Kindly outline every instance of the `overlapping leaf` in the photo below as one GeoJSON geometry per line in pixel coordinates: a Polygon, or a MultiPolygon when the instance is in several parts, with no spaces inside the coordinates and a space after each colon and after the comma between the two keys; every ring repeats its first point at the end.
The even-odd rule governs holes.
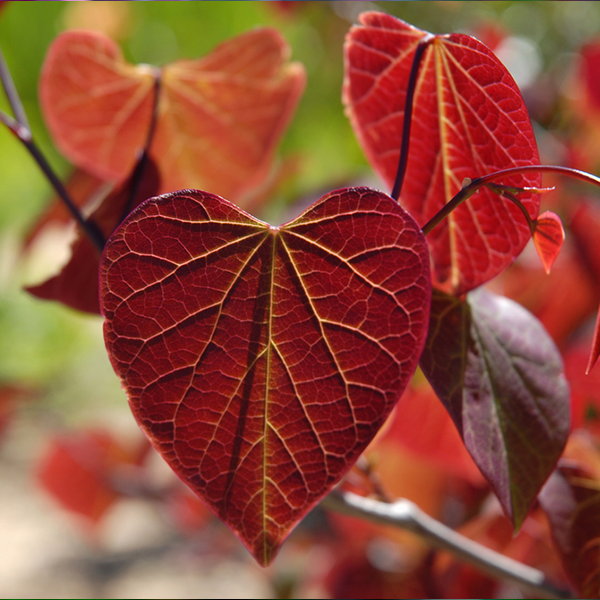
{"type": "Polygon", "coordinates": [[[521,525],[542,485],[554,467],[564,447],[569,429],[569,395],[560,355],[554,343],[536,318],[516,303],[481,289],[470,293],[465,302],[437,291],[433,295],[430,326],[426,346],[420,361],[420,365],[432,386],[450,413],[471,455],[494,490],[507,514],[517,528],[521,525]]]}
{"type": "MultiPolygon", "coordinates": [[[[465,178],[473,178],[514,166],[539,164],[538,152],[527,111],[515,82],[502,64],[488,48],[474,38],[460,34],[436,35],[423,55],[415,95],[408,164],[400,201],[422,226],[459,191],[465,178]]],[[[386,14],[370,12],[360,15],[360,25],[353,27],[347,37],[345,52],[346,69],[343,95],[347,113],[367,158],[391,189],[398,165],[408,78],[417,45],[428,34],[386,14]]],[[[487,190],[480,190],[429,235],[437,285],[456,294],[461,294],[492,278],[511,264],[530,238],[529,228],[518,208],[487,190]]],[[[513,176],[502,183],[519,187],[540,187],[539,175],[513,176]]],[[[533,220],[538,215],[539,199],[532,193],[520,197],[533,220]]]]}
{"type": "Polygon", "coordinates": [[[540,495],[540,502],[550,521],[553,538],[565,568],[571,580],[575,584],[580,598],[599,598],[600,591],[600,478],[582,465],[574,464],[569,465],[565,462],[551,477],[540,495]]]}
{"type": "Polygon", "coordinates": [[[101,302],[105,320],[105,338],[112,364],[124,383],[135,418],[170,465],[236,533],[261,564],[268,564],[291,529],[344,475],[386,419],[414,371],[426,336],[431,288],[427,244],[415,221],[387,195],[363,187],[329,193],[295,220],[277,229],[257,220],[222,198],[199,191],[178,192],[147,201],[131,214],[107,243],[101,266],[101,302]]]}
{"type": "MultiPolygon", "coordinates": [[[[37,285],[24,288],[36,297],[48,300],[57,300],[74,309],[100,315],[98,274],[100,261],[100,253],[87,236],[80,231],[72,246],[70,259],[58,274],[37,285]]],[[[103,199],[100,205],[91,215],[89,220],[99,229],[105,239],[111,235],[127,213],[148,198],[157,194],[159,186],[159,176],[152,160],[148,160],[141,181],[137,183],[135,170],[129,179],[103,199]],[[139,183],[136,190],[131,189],[139,183]]]]}
{"type": "Polygon", "coordinates": [[[276,30],[262,27],[221,44],[212,53],[201,59],[176,61],[160,69],[126,63],[118,46],[103,34],[86,31],[68,31],[57,37],[48,51],[40,82],[40,98],[45,117],[56,142],[68,158],[82,168],[104,179],[121,180],[129,174],[137,158],[136,152],[144,146],[152,115],[156,76],[161,78],[157,127],[151,153],[160,171],[163,191],[196,187],[224,195],[239,202],[268,175],[276,146],[294,111],[304,87],[304,69],[297,63],[288,63],[289,48],[276,30]]]}
{"type": "MultiPolygon", "coordinates": [[[[64,183],[65,188],[75,206],[84,211],[94,205],[101,198],[105,197],[110,189],[110,184],[105,182],[94,176],[79,169],[75,169],[64,183]]],[[[43,234],[46,228],[66,226],[72,222],[72,216],[60,197],[55,196],[49,204],[44,212],[35,223],[26,236],[24,243],[26,253],[38,237],[43,234]]]]}

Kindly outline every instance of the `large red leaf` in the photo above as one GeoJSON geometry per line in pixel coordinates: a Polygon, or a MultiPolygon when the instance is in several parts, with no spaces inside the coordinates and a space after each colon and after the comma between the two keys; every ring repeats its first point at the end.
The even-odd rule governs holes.
{"type": "MultiPolygon", "coordinates": [[[[517,86],[506,69],[490,50],[474,38],[460,34],[435,35],[423,56],[415,94],[408,164],[400,201],[422,227],[460,190],[465,178],[474,178],[509,167],[539,164],[537,148],[527,111],[517,86]]],[[[370,12],[360,15],[361,25],[350,29],[345,46],[345,78],[343,96],[349,118],[368,160],[391,189],[398,165],[408,78],[417,45],[428,34],[388,14],[370,12]]],[[[429,235],[437,284],[452,293],[461,294],[492,278],[511,264],[531,237],[528,225],[517,207],[484,188],[461,206],[429,235]]],[[[509,177],[503,183],[520,187],[540,187],[540,176],[534,175],[509,177]]],[[[539,198],[532,194],[525,194],[520,198],[533,220],[538,216],[539,198]]]]}
{"type": "Polygon", "coordinates": [[[413,373],[425,339],[431,294],[428,249],[418,225],[396,202],[381,192],[360,188],[329,193],[292,222],[273,228],[212,193],[184,191],[149,200],[131,214],[108,242],[101,265],[101,305],[105,318],[105,339],[112,364],[126,388],[133,414],[160,453],[184,481],[201,495],[214,512],[228,524],[263,566],[269,563],[295,524],[342,478],[385,421],[413,373]]]}
{"type": "Polygon", "coordinates": [[[464,301],[437,291],[433,295],[430,324],[426,346],[419,365],[454,421],[471,455],[494,490],[507,514],[518,529],[525,518],[537,494],[554,467],[565,445],[569,430],[569,391],[564,375],[560,353],[540,322],[530,313],[513,301],[481,289],[470,293],[464,301]]]}
{"type": "Polygon", "coordinates": [[[45,117],[56,142],[68,158],[82,168],[104,179],[119,180],[127,176],[135,163],[137,151],[144,146],[151,120],[155,76],[161,78],[157,126],[151,153],[160,171],[163,191],[197,187],[227,196],[239,202],[268,175],[276,146],[294,111],[304,87],[305,75],[301,64],[288,62],[290,49],[276,30],[263,27],[244,34],[222,44],[203,59],[177,61],[159,69],[126,63],[117,44],[102,34],[89,31],[68,31],[56,38],[48,52],[40,80],[40,98],[45,117]]]}

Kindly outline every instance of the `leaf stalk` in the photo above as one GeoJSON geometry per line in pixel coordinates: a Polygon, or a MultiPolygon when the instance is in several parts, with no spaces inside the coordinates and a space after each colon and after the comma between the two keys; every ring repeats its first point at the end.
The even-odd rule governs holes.
{"type": "MultiPolygon", "coordinates": [[[[465,201],[482,188],[501,178],[519,174],[532,173],[551,173],[568,176],[600,187],[600,178],[586,172],[571,168],[551,165],[527,165],[525,166],[515,167],[502,170],[474,179],[469,184],[464,187],[429,221],[422,227],[422,231],[426,236],[459,206],[465,201]]],[[[508,198],[506,191],[501,194],[508,198]]],[[[531,220],[527,214],[528,220],[528,224],[531,220]]],[[[513,201],[510,197],[509,200],[513,201]]]]}
{"type": "Polygon", "coordinates": [[[436,37],[432,34],[428,34],[420,40],[416,48],[407,87],[403,120],[403,126],[399,162],[396,174],[394,185],[390,196],[398,202],[400,195],[407,167],[409,152],[410,135],[414,98],[419,70],[425,50],[436,37]]]}

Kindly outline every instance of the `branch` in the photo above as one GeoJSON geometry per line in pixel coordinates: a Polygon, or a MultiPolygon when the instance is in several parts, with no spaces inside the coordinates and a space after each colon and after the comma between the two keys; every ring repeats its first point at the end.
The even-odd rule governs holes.
{"type": "Polygon", "coordinates": [[[401,499],[389,504],[360,496],[353,493],[334,490],[321,502],[324,508],[377,523],[402,528],[418,535],[437,548],[448,551],[464,561],[475,566],[484,572],[496,578],[507,579],[533,590],[539,595],[550,598],[572,598],[571,592],[559,588],[552,584],[541,571],[518,562],[469,539],[439,522],[425,513],[414,503],[406,499],[401,499]]]}
{"type": "Polygon", "coordinates": [[[105,241],[103,235],[95,224],[85,219],[75,204],[64,186],[33,140],[32,133],[21,101],[15,87],[7,65],[0,49],[0,79],[15,118],[0,111],[0,122],[8,128],[27,149],[64,203],[73,217],[99,251],[102,252],[105,241]]]}
{"type": "MultiPolygon", "coordinates": [[[[515,167],[506,169],[489,174],[469,181],[447,204],[422,227],[422,231],[426,236],[438,225],[455,209],[483,187],[499,179],[513,175],[536,172],[539,173],[551,173],[568,176],[600,187],[600,178],[586,172],[566,167],[547,165],[525,165],[527,166],[515,167]]],[[[546,190],[538,190],[531,187],[531,191],[537,192],[546,190]]]]}
{"type": "Polygon", "coordinates": [[[0,48],[0,76],[8,101],[18,123],[30,131],[28,120],[21,101],[13,81],[2,52],[0,48]]]}

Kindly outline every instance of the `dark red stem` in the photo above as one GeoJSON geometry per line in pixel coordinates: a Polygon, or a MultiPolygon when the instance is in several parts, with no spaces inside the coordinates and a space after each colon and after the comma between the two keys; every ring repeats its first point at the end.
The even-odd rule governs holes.
{"type": "Polygon", "coordinates": [[[428,34],[420,40],[415,51],[407,88],[403,120],[403,126],[399,162],[393,188],[391,193],[391,197],[398,201],[402,187],[407,167],[409,152],[410,132],[411,128],[414,97],[419,69],[425,51],[435,36],[431,34],[428,34]]]}
{"type": "Polygon", "coordinates": [[[496,180],[514,175],[533,172],[542,173],[546,172],[569,176],[600,187],[600,178],[583,171],[566,167],[547,165],[526,165],[528,166],[517,167],[506,169],[489,174],[473,180],[456,194],[435,216],[422,227],[423,234],[427,235],[456,208],[471,196],[484,186],[496,180]]]}
{"type": "Polygon", "coordinates": [[[85,219],[71,198],[68,192],[34,141],[23,106],[15,87],[9,69],[0,50],[0,78],[15,118],[0,111],[0,120],[17,138],[27,149],[66,206],[70,213],[98,250],[102,252],[105,242],[103,235],[95,224],[85,219]]]}

